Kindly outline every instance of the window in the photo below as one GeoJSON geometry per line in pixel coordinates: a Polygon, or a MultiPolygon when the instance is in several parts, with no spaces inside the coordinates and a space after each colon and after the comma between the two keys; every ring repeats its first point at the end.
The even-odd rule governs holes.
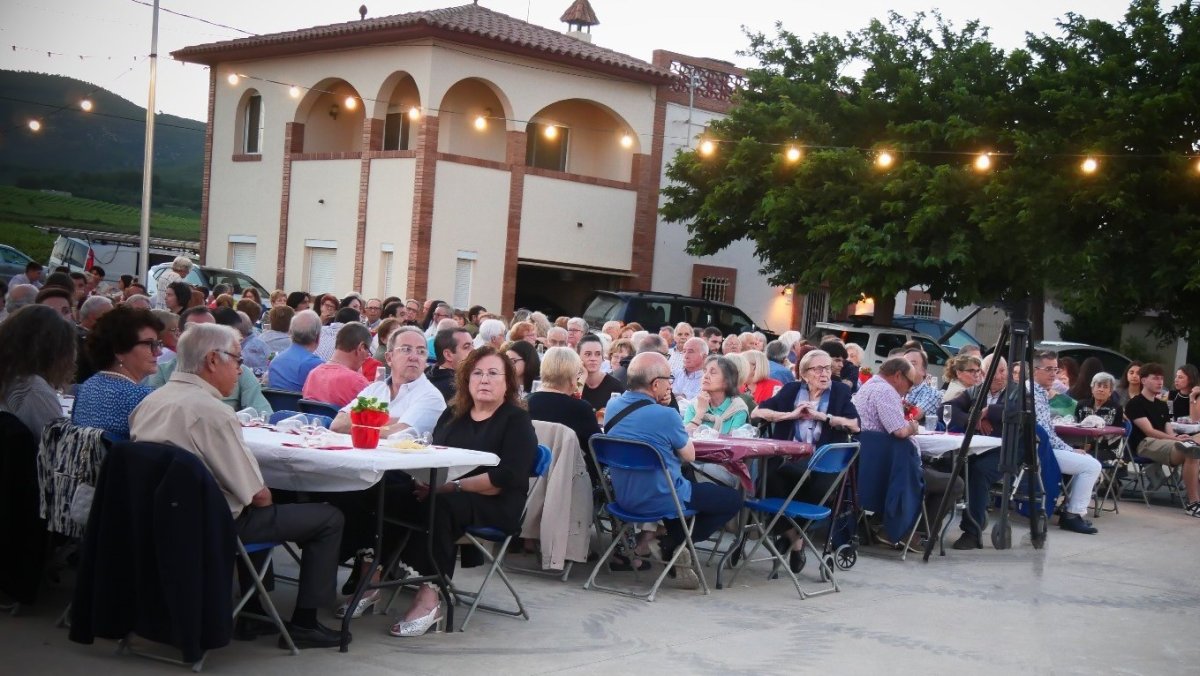
{"type": "MultiPolygon", "coordinates": [[[[879,332],[876,337],[876,342],[874,351],[876,356],[886,359],[891,350],[902,347],[907,340],[905,334],[879,332]]],[[[857,343],[862,347],[866,347],[866,343],[857,343]]]]}
{"type": "Polygon", "coordinates": [[[527,124],[527,144],[526,165],[556,171],[566,171],[568,140],[570,130],[566,127],[536,123],[527,124]]]}
{"type": "Polygon", "coordinates": [[[246,154],[260,154],[261,150],[263,134],[263,106],[261,94],[252,94],[247,98],[244,111],[243,130],[243,143],[242,152],[246,154]]]}
{"type": "Polygon", "coordinates": [[[802,334],[806,336],[811,335],[817,323],[828,321],[829,309],[829,292],[824,290],[817,290],[806,295],[804,317],[804,324],[802,328],[802,334]]]}
{"type": "Polygon", "coordinates": [[[929,365],[944,366],[947,360],[945,351],[940,347],[927,338],[915,336],[914,339],[919,342],[927,357],[929,365]]]}
{"type": "Polygon", "coordinates": [[[392,288],[394,251],[393,246],[389,244],[384,244],[381,253],[381,260],[380,264],[381,274],[380,296],[385,297],[392,295],[391,288],[392,288]]]}
{"type": "Polygon", "coordinates": [[[718,302],[730,302],[727,298],[730,285],[730,281],[727,277],[713,276],[706,276],[701,279],[700,288],[700,296],[706,300],[718,302]]]}
{"type": "Polygon", "coordinates": [[[315,294],[333,292],[335,287],[336,256],[337,252],[336,242],[321,240],[306,240],[307,278],[305,285],[309,292],[315,294]]]}
{"type": "Polygon", "coordinates": [[[410,150],[410,118],[406,113],[397,112],[395,113],[387,113],[385,120],[383,150],[410,150]]]}
{"type": "Polygon", "coordinates": [[[231,241],[229,245],[228,256],[228,267],[234,270],[247,274],[253,274],[256,260],[256,244],[252,242],[239,242],[231,241]]]}
{"type": "Polygon", "coordinates": [[[937,316],[935,302],[930,299],[921,299],[914,302],[912,314],[918,317],[929,318],[934,318],[937,316]]]}
{"type": "Polygon", "coordinates": [[[453,305],[458,308],[465,308],[469,306],[470,302],[473,269],[476,258],[476,253],[459,251],[456,260],[454,286],[453,305]]]}

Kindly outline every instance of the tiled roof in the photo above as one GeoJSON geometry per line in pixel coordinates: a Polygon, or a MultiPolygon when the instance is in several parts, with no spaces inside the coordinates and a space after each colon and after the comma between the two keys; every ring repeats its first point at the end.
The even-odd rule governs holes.
{"type": "Polygon", "coordinates": [[[474,4],[408,13],[185,47],[171,54],[177,60],[208,64],[234,60],[364,46],[406,39],[435,36],[504,51],[536,55],[555,61],[582,61],[581,66],[612,72],[622,72],[640,79],[663,82],[670,77],[667,71],[642,60],[574,38],[554,30],[532,24],[474,4]]]}
{"type": "Polygon", "coordinates": [[[568,8],[560,18],[561,22],[590,26],[599,25],[598,18],[588,0],[575,0],[572,5],[568,8]]]}

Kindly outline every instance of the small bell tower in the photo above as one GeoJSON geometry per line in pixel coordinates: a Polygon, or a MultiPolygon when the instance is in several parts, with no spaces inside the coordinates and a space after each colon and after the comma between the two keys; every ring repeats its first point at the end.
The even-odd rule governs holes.
{"type": "Polygon", "coordinates": [[[592,43],[591,27],[599,24],[598,19],[588,0],[575,0],[559,19],[568,25],[566,34],[586,42],[592,43]]]}

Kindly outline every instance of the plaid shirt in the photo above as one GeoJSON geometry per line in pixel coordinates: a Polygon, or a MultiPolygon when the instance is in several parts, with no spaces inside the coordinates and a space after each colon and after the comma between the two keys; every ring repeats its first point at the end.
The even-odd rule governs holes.
{"type": "Polygon", "coordinates": [[[878,431],[890,434],[908,425],[908,421],[905,419],[902,399],[894,387],[879,375],[874,375],[854,394],[852,401],[859,414],[860,428],[865,431],[878,431]]]}
{"type": "Polygon", "coordinates": [[[915,406],[921,410],[923,416],[932,415],[938,415],[938,410],[942,402],[942,392],[929,385],[928,383],[923,382],[912,388],[906,396],[905,401],[915,406]]]}

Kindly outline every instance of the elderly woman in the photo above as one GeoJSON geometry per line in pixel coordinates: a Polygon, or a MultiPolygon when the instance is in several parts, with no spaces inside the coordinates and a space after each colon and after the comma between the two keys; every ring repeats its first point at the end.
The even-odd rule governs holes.
{"type": "MultiPolygon", "coordinates": [[[[473,350],[456,371],[456,394],[436,425],[433,434],[434,444],[492,452],[500,458],[497,466],[476,468],[462,477],[439,487],[436,495],[430,495],[430,487],[418,481],[406,508],[399,511],[406,514],[424,510],[431,498],[438,502],[431,533],[414,532],[408,540],[401,559],[423,574],[431,574],[435,569],[450,577],[455,568],[457,543],[469,526],[489,526],[504,531],[518,530],[528,491],[530,472],[538,453],[538,442],[530,416],[521,403],[517,379],[511,362],[490,345],[473,350]]],[[[444,621],[445,612],[436,587],[427,583],[420,587],[403,619],[392,626],[388,633],[394,636],[409,637],[422,635],[431,627],[444,621]]]]}
{"type": "Polygon", "coordinates": [[[521,388],[522,395],[532,392],[533,381],[541,379],[541,360],[534,345],[523,340],[508,343],[502,348],[506,355],[514,365],[521,388]]]}
{"type": "Polygon", "coordinates": [[[847,354],[847,361],[861,368],[864,356],[864,352],[862,347],[855,343],[846,343],[845,347],[847,354]]]}
{"type": "Polygon", "coordinates": [[[607,358],[607,362],[609,365],[609,373],[615,372],[623,366],[627,366],[628,362],[636,352],[632,341],[627,339],[617,339],[610,345],[607,358]]]}
{"type": "MultiPolygon", "coordinates": [[[[816,446],[849,441],[849,435],[859,431],[858,414],[852,401],[850,387],[832,378],[833,360],[828,353],[818,348],[805,353],[797,366],[800,380],[784,385],[777,394],[761,403],[752,414],[752,419],[773,423],[771,436],[776,439],[808,442],[816,446]]],[[[767,475],[767,494],[773,497],[787,497],[807,470],[807,460],[782,463],[767,475]]],[[[815,473],[797,495],[798,500],[816,503],[829,491],[832,476],[815,473]]],[[[800,567],[799,533],[787,532],[790,544],[781,540],[779,544],[791,549],[791,567],[795,570],[800,567]]]]}
{"type": "Polygon", "coordinates": [[[515,321],[508,333],[507,340],[513,342],[520,341],[527,342],[532,345],[536,345],[538,337],[537,329],[532,322],[526,321],[515,321]]]}
{"type": "Polygon", "coordinates": [[[183,312],[186,308],[191,306],[193,290],[189,285],[180,281],[168,285],[159,297],[162,302],[162,307],[164,307],[177,315],[183,312]]]}
{"type": "Polygon", "coordinates": [[[88,336],[86,348],[93,363],[100,370],[77,387],[72,419],[75,425],[103,429],[106,437],[116,441],[129,440],[129,417],[133,410],[153,390],[140,382],[157,371],[157,359],[164,345],[159,337],[165,326],[151,311],[121,307],[117,307],[100,318],[88,336]]]}
{"type": "Polygon", "coordinates": [[[474,343],[476,348],[487,345],[499,350],[505,339],[506,326],[503,321],[496,319],[487,319],[481,322],[479,329],[478,334],[475,338],[474,343]]]}
{"type": "Polygon", "coordinates": [[[266,322],[267,328],[259,336],[272,354],[278,354],[291,347],[291,340],[289,334],[290,325],[295,313],[293,309],[285,304],[272,307],[267,314],[266,322]]]}
{"type": "Polygon", "coordinates": [[[945,374],[947,381],[947,387],[943,395],[943,402],[954,398],[963,391],[981,382],[983,375],[981,359],[972,355],[960,356],[951,359],[947,366],[945,374]]]}
{"type": "Polygon", "coordinates": [[[75,372],[76,334],[75,327],[54,309],[45,305],[32,305],[20,308],[0,324],[0,409],[12,413],[40,440],[45,425],[63,414],[55,391],[69,384],[75,372]]]}
{"type": "Polygon", "coordinates": [[[683,416],[686,430],[690,433],[703,426],[712,428],[723,434],[727,434],[747,421],[748,413],[745,403],[738,395],[737,385],[738,377],[736,366],[724,356],[710,356],[705,359],[700,390],[694,401],[686,407],[683,416]]]}
{"type": "Polygon", "coordinates": [[[1094,375],[1091,380],[1091,395],[1078,401],[1075,416],[1077,421],[1081,421],[1090,415],[1096,415],[1105,420],[1106,424],[1119,427],[1124,424],[1123,408],[1116,400],[1114,396],[1116,385],[1116,378],[1107,372],[1101,372],[1094,375]]]}
{"type": "Polygon", "coordinates": [[[726,355],[739,353],[742,349],[742,345],[740,337],[735,334],[731,334],[726,337],[722,343],[721,352],[726,355]]]}
{"type": "Polygon", "coordinates": [[[632,339],[635,333],[646,330],[639,322],[631,322],[624,325],[620,331],[619,338],[624,339],[632,339]]]}
{"type": "Polygon", "coordinates": [[[155,309],[150,312],[162,323],[163,327],[159,334],[158,338],[162,345],[160,353],[156,360],[159,365],[175,359],[176,349],[180,333],[179,325],[180,317],[165,309],[155,309]]]}
{"type": "MultiPolygon", "coordinates": [[[[165,307],[171,309],[166,303],[165,292],[170,285],[183,282],[192,271],[193,261],[185,256],[175,257],[170,268],[162,273],[157,280],[157,286],[155,299],[159,307],[165,307]]],[[[190,293],[187,297],[179,297],[179,301],[186,307],[186,298],[190,297],[190,293]]]]}
{"type": "Polygon", "coordinates": [[[747,381],[747,389],[751,394],[755,403],[759,404],[774,395],[777,390],[783,386],[781,382],[770,377],[770,365],[765,353],[757,350],[749,350],[740,354],[746,360],[750,368],[750,372],[747,381]]]}
{"type": "Polygon", "coordinates": [[[738,375],[737,387],[738,395],[746,405],[748,415],[757,406],[757,402],[753,398],[752,394],[746,391],[751,373],[751,367],[749,363],[745,358],[743,353],[728,355],[708,355],[711,356],[723,356],[731,362],[734,366],[738,375]]]}
{"type": "Polygon", "coordinates": [[[599,486],[599,476],[588,448],[588,440],[595,434],[601,433],[595,412],[591,405],[576,396],[578,391],[577,378],[583,367],[582,360],[576,352],[565,346],[547,349],[541,360],[541,389],[527,397],[527,405],[532,419],[563,424],[574,431],[582,449],[593,486],[599,486]]]}
{"type": "Polygon", "coordinates": [[[338,298],[332,294],[327,293],[321,295],[315,304],[315,308],[321,318],[322,324],[327,325],[331,324],[340,308],[340,304],[338,298]]]}

